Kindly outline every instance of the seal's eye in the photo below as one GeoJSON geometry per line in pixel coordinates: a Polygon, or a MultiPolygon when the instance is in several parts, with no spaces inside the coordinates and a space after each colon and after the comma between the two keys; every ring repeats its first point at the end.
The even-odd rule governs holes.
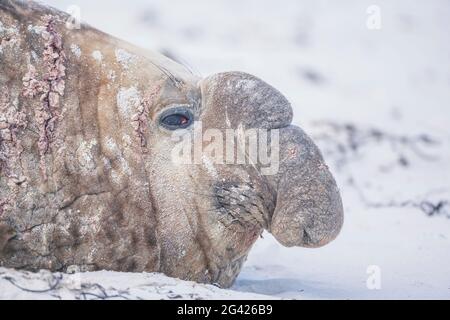
{"type": "Polygon", "coordinates": [[[190,110],[184,107],[176,107],[167,110],[162,113],[159,119],[160,124],[167,129],[172,130],[182,129],[186,128],[190,126],[193,120],[193,116],[190,110]]]}

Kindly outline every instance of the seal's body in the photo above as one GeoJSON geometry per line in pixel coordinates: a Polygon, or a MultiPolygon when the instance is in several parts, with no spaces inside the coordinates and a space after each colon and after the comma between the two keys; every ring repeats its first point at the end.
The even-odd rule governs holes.
{"type": "Polygon", "coordinates": [[[278,91],[253,76],[237,72],[218,74],[202,80],[182,66],[158,54],[146,52],[85,25],[78,29],[66,28],[66,14],[26,1],[0,0],[0,265],[31,270],[46,269],[63,271],[75,267],[81,270],[155,271],[179,278],[230,286],[234,281],[252,245],[264,229],[269,230],[283,245],[315,247],[325,244],[336,236],[342,226],[342,205],[336,185],[315,145],[299,128],[291,126],[292,112],[290,105],[278,91]],[[201,164],[177,164],[169,161],[174,145],[170,130],[160,124],[161,115],[179,108],[210,128],[222,130],[241,126],[280,130],[280,170],[272,176],[262,176],[255,165],[215,166],[206,160],[201,164]]]}

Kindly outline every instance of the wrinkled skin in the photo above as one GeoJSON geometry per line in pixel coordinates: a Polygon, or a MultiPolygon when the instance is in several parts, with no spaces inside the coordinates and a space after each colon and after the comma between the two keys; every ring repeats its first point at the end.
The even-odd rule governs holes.
{"type": "Polygon", "coordinates": [[[291,125],[292,111],[290,104],[277,90],[253,76],[238,72],[222,73],[203,79],[193,75],[182,66],[160,55],[143,51],[85,25],[78,30],[66,29],[67,15],[29,2],[0,0],[0,133],[0,266],[33,270],[44,269],[66,271],[74,268],[81,271],[103,269],[136,272],[162,272],[172,277],[230,286],[238,274],[252,245],[266,228],[284,246],[319,247],[334,239],[340,231],[343,221],[343,208],[336,184],[316,146],[300,128],[291,125]],[[162,128],[157,120],[162,111],[173,105],[187,105],[196,119],[203,121],[203,129],[245,128],[280,129],[280,168],[276,175],[261,175],[258,165],[235,165],[175,164],[169,160],[175,143],[167,129],[162,128]]]}

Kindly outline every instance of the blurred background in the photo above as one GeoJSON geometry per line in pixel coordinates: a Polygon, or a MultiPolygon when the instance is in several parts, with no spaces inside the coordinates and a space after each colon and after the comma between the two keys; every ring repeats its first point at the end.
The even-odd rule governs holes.
{"type": "Polygon", "coordinates": [[[194,0],[190,1],[116,0],[91,1],[87,0],[46,0],[42,2],[72,13],[79,11],[82,20],[95,27],[139,46],[162,53],[190,67],[195,73],[204,76],[223,71],[238,70],[254,74],[277,88],[288,97],[294,108],[294,122],[305,129],[319,145],[336,177],[342,193],[346,215],[344,230],[336,241],[321,249],[283,248],[268,234],[258,241],[233,289],[294,298],[450,298],[450,2],[443,0],[422,1],[400,0],[373,1],[357,0],[330,1],[307,0],[259,1],[253,0],[194,0]]]}

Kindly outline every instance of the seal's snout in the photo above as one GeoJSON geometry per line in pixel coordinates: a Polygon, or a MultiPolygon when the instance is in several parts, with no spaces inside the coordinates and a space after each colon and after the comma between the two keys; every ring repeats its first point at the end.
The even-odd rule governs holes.
{"type": "Polygon", "coordinates": [[[267,183],[275,189],[276,197],[274,205],[275,209],[271,208],[267,228],[279,242],[286,246],[318,247],[324,245],[332,240],[338,235],[343,223],[343,210],[341,198],[335,181],[324,161],[319,150],[312,140],[299,128],[291,125],[293,113],[290,103],[279,91],[263,81],[251,75],[240,72],[230,72],[212,75],[201,82],[204,112],[209,124],[221,128],[238,128],[279,129],[279,171],[274,175],[268,175],[261,183],[267,183]],[[217,114],[225,114],[227,123],[217,119],[217,114]]]}
{"type": "Polygon", "coordinates": [[[339,233],[343,223],[343,208],[340,194],[334,179],[323,159],[319,150],[312,140],[299,128],[294,126],[290,126],[280,130],[280,168],[277,175],[270,177],[273,184],[277,186],[277,199],[275,209],[273,213],[269,230],[279,242],[286,246],[320,247],[333,240],[339,233]]]}

